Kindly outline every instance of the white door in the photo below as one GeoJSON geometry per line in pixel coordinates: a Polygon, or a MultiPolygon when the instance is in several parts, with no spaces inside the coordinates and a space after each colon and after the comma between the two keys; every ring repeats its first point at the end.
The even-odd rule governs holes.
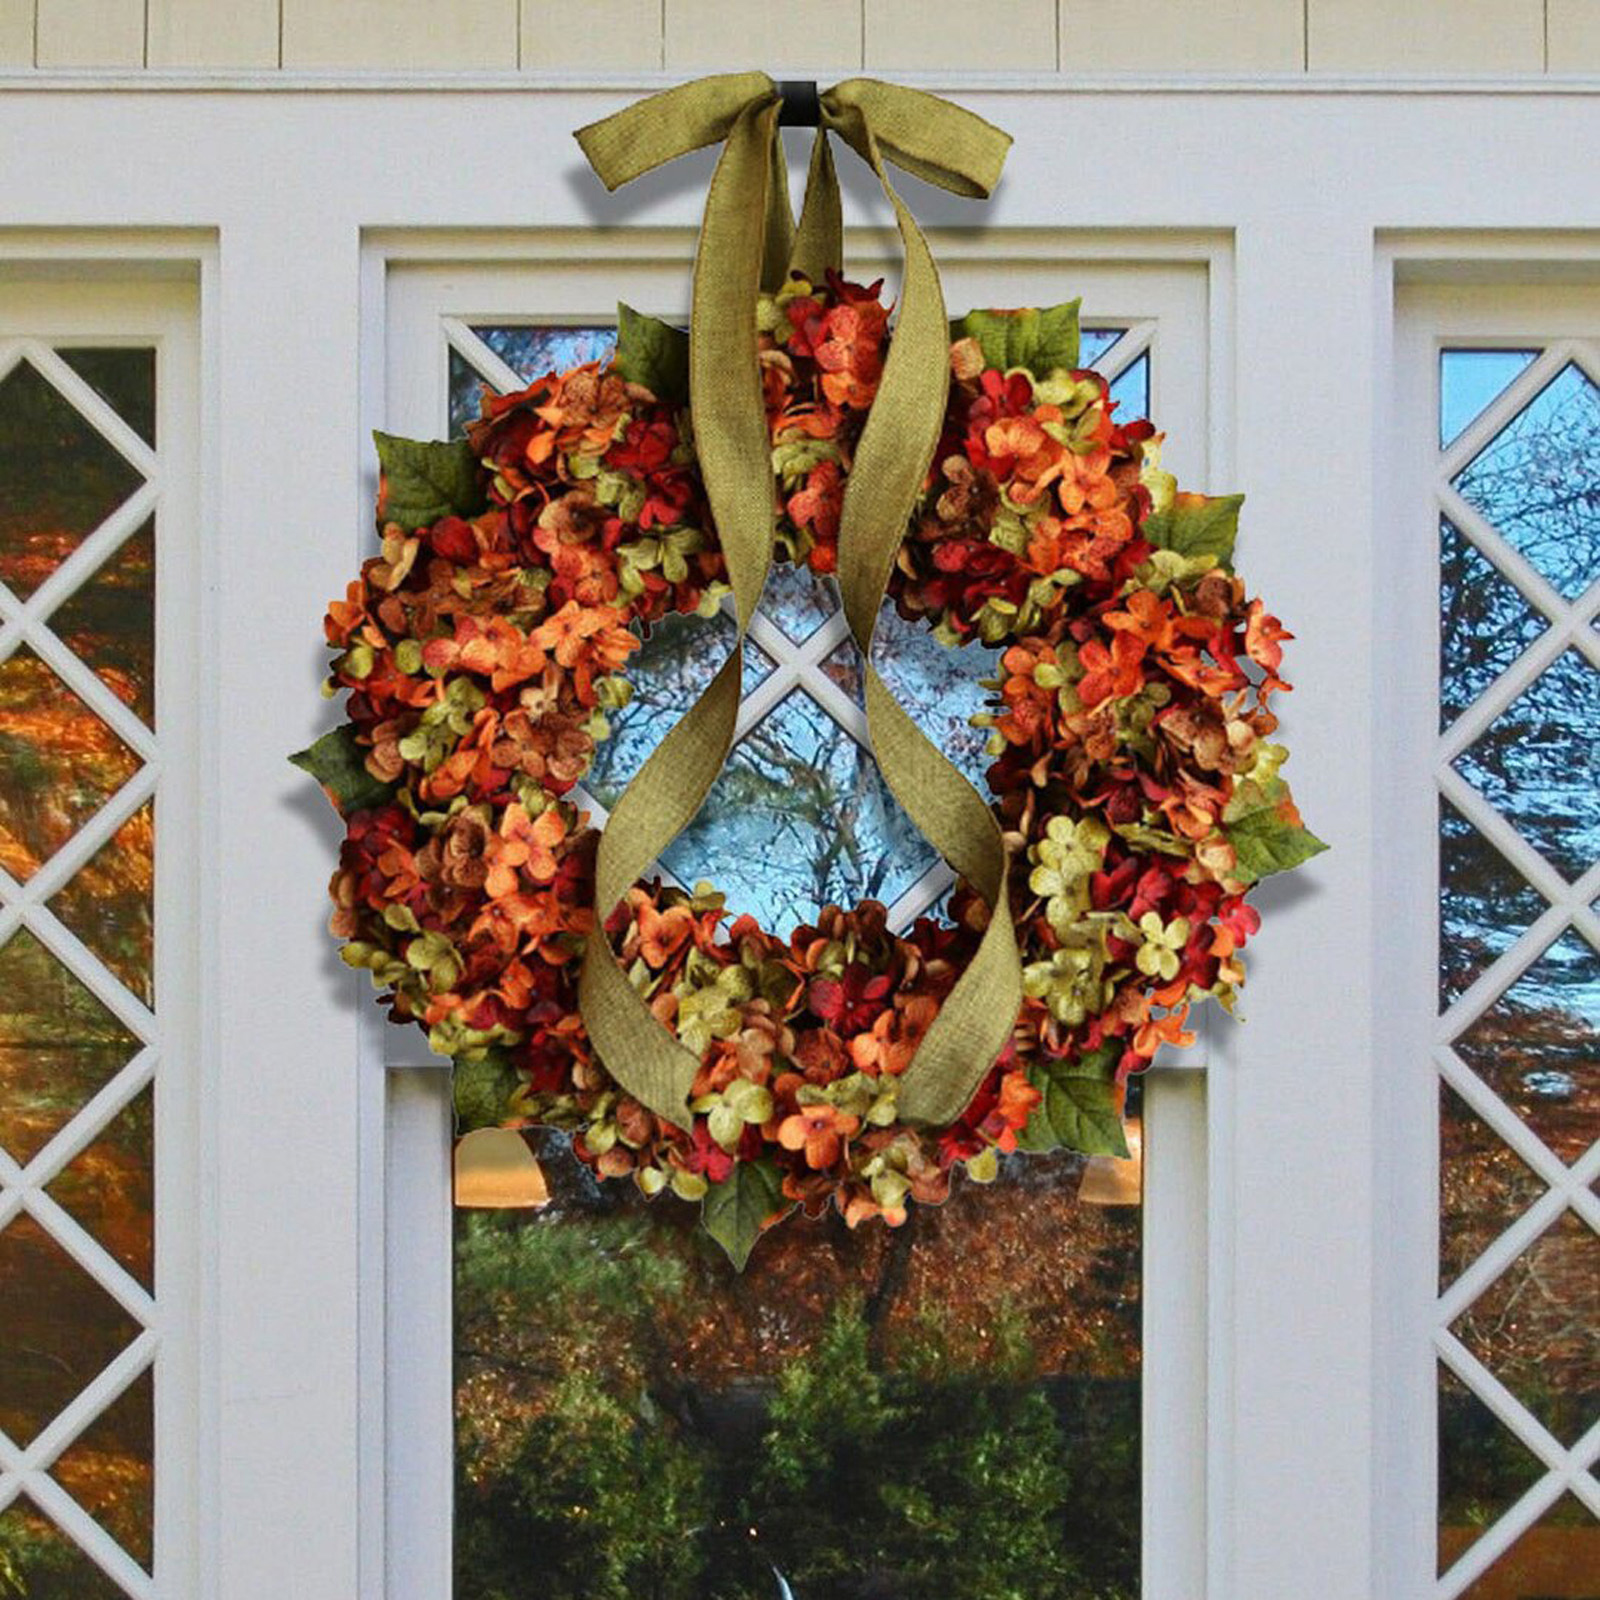
{"type": "MultiPolygon", "coordinates": [[[[1140,1206],[1123,1173],[1063,1174],[1031,1223],[1075,1274],[1062,1286],[1021,1277],[1047,1418],[1104,1445],[1089,1492],[1106,1496],[1104,1537],[1075,1547],[1085,1581],[1113,1594],[1279,1600],[1594,1600],[1592,989],[1567,983],[1562,1058],[1496,1081],[1482,1027],[1529,1009],[1517,986],[1592,967],[1596,930],[1590,836],[1517,809],[1531,781],[1553,817],[1592,777],[1595,575],[1551,572],[1519,541],[1527,514],[1474,504],[1457,479],[1516,419],[1593,378],[1600,201],[1586,88],[1045,88],[987,83],[950,91],[1019,136],[995,201],[978,212],[920,191],[954,307],[1083,296],[1101,352],[1170,433],[1169,458],[1191,485],[1248,492],[1239,560],[1297,636],[1283,709],[1297,798],[1333,851],[1261,897],[1245,1022],[1212,1028],[1192,1062],[1155,1072],[1143,1108],[1140,1206]],[[1467,689],[1440,672],[1440,511],[1460,534],[1445,558],[1498,595],[1512,639],[1466,649],[1467,689]],[[1440,1012],[1464,849],[1502,911],[1440,1012]],[[1440,350],[1489,350],[1506,378],[1442,445],[1440,350]],[[1554,1264],[1567,1321],[1518,1320],[1554,1264]],[[1492,1442],[1490,1473],[1462,1474],[1461,1442],[1492,1442]]],[[[43,1023],[0,988],[6,1093],[62,1044],[88,1051],[86,1094],[56,1097],[27,1149],[0,1101],[0,1273],[19,1243],[32,1276],[0,1302],[0,1537],[25,1544],[35,1591],[224,1600],[428,1598],[451,1592],[458,1436],[472,1490],[492,1502],[495,1406],[512,1395],[527,1422],[576,1403],[538,1372],[498,1378],[525,1313],[455,1294],[485,1227],[451,1212],[444,1079],[372,1015],[322,929],[337,827],[306,780],[285,763],[329,721],[319,618],[371,548],[369,428],[429,434],[449,425],[453,366],[510,382],[531,328],[602,325],[616,300],[678,312],[707,165],[691,162],[607,200],[581,168],[568,131],[621,104],[627,90],[434,83],[130,88],[100,81],[0,90],[0,469],[16,397],[4,386],[21,358],[59,399],[83,455],[104,453],[139,482],[96,517],[80,509],[77,552],[0,572],[0,705],[23,757],[0,782],[40,772],[26,693],[51,691],[99,766],[32,804],[2,788],[0,967],[21,949],[59,996],[43,1023]],[[154,797],[155,1007],[126,951],[74,918],[74,887],[154,797]],[[138,570],[136,512],[157,505],[156,722],[95,670],[103,630],[74,622],[98,589],[138,570]],[[154,1283],[142,1281],[137,1235],[113,1239],[70,1182],[88,1167],[134,1176],[112,1136],[155,1083],[154,1283]],[[155,444],[68,356],[70,348],[156,348],[155,444]],[[115,1523],[105,1474],[153,1441],[155,1502],[143,1523],[115,1523]],[[117,1337],[74,1348],[91,1315],[47,1337],[35,1261],[117,1337]],[[96,1028],[64,1041],[48,1030],[90,1014],[96,1028]]],[[[831,624],[770,630],[747,722],[769,728],[797,708],[817,748],[855,759],[848,663],[835,660],[831,624]]],[[[759,1412],[704,1397],[739,1397],[748,1345],[685,1332],[687,1376],[643,1395],[704,1410],[708,1438],[738,1439],[759,1412]]],[[[972,1367],[1013,1338],[1006,1267],[980,1252],[945,1266],[996,1325],[947,1331],[972,1367]]],[[[896,261],[855,195],[851,264],[863,276],[896,261]]],[[[1593,450],[1570,460],[1577,528],[1593,530],[1593,450]]],[[[529,1225],[542,1272],[589,1224],[529,1225]]],[[[665,1254],[662,1323],[682,1333],[684,1264],[665,1254]]],[[[915,1304],[917,1236],[877,1304],[915,1304]]],[[[893,895],[906,909],[938,887],[913,859],[893,895]]],[[[640,1314],[625,1272],[601,1287],[624,1322],[640,1314]]],[[[772,1311],[815,1326],[816,1295],[775,1296],[772,1311]]],[[[629,1252],[577,1249],[583,1272],[629,1252]]],[[[689,1482],[684,1460],[651,1458],[665,1478],[689,1482]]]]}

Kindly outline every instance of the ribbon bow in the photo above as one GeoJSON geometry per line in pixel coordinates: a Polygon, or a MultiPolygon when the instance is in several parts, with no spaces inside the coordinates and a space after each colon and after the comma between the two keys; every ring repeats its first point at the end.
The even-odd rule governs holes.
{"type": "Polygon", "coordinates": [[[989,805],[898,704],[871,664],[872,638],[890,574],[943,427],[949,381],[948,324],[937,270],[922,232],[888,180],[886,161],[956,194],[986,197],[998,179],[1010,136],[941,97],[864,78],[846,80],[821,94],[818,132],[798,234],[791,217],[778,123],[782,97],[767,74],[714,75],[652,96],[576,133],[585,156],[609,190],[689,151],[724,142],[706,202],[694,268],[689,347],[691,417],[703,482],[727,567],[739,632],[726,662],[698,701],[667,734],[617,802],[600,837],[595,865],[595,925],[580,970],[579,1003],[590,1038],[610,1075],[645,1106],[682,1129],[692,1126],[686,1103],[701,1062],[658,1023],[611,953],[602,928],[609,913],[699,809],[731,749],[739,710],[743,639],[768,578],[774,540],[774,493],[754,315],[760,291],[780,287],[792,263],[815,279],[824,267],[842,264],[840,202],[827,137],[835,133],[874,169],[894,210],[905,254],[905,273],[889,355],[852,462],[841,511],[838,575],[846,618],[863,657],[868,735],[884,779],[914,824],[991,907],[989,924],[971,963],[951,990],[902,1077],[898,1108],[907,1121],[943,1127],[958,1118],[1010,1037],[1022,1000],[1020,962],[1007,894],[1007,848],[989,805]]]}

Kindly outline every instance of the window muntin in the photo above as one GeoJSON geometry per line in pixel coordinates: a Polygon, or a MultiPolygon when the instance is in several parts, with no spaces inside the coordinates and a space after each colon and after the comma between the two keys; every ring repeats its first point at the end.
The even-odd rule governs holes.
{"type": "Polygon", "coordinates": [[[1600,792],[1594,783],[1600,656],[1593,620],[1600,593],[1600,519],[1595,498],[1600,415],[1594,346],[1557,343],[1537,348],[1447,347],[1440,354],[1439,452],[1434,479],[1440,541],[1439,951],[1440,1247],[1437,1313],[1439,1468],[1438,1555],[1441,1597],[1541,1596],[1592,1572],[1600,1492],[1590,1469],[1600,1398],[1600,1209],[1589,1186],[1600,1167],[1600,935],[1592,903],[1600,883],[1600,792]]]}

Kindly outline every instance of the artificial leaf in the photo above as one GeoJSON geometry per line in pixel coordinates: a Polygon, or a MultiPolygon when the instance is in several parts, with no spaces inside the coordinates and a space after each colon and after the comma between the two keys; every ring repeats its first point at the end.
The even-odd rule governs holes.
{"type": "Polygon", "coordinates": [[[1077,369],[1079,358],[1079,300],[1074,300],[1048,309],[996,310],[976,310],[951,325],[951,339],[974,338],[983,352],[986,366],[1004,371],[1020,367],[1041,381],[1055,371],[1077,369]]]}
{"type": "Polygon", "coordinates": [[[520,1082],[517,1071],[498,1052],[486,1052],[480,1059],[459,1058],[455,1061],[452,1083],[457,1133],[461,1135],[481,1128],[501,1126],[506,1118],[508,1101],[520,1082]]]}
{"type": "Polygon", "coordinates": [[[685,404],[688,398],[689,344],[687,332],[618,303],[618,336],[614,365],[623,377],[648,389],[660,400],[685,404]]]}
{"type": "Polygon", "coordinates": [[[1063,1146],[1089,1155],[1129,1156],[1121,1119],[1121,1095],[1114,1079],[1122,1045],[1111,1043],[1077,1060],[1042,1060],[1028,1069],[1030,1082],[1044,1097],[1017,1140],[1021,1148],[1037,1154],[1063,1146]]]}
{"type": "Polygon", "coordinates": [[[1243,495],[1209,496],[1181,492],[1175,494],[1170,507],[1147,517],[1141,527],[1141,534],[1153,547],[1171,550],[1187,558],[1213,556],[1224,569],[1230,570],[1243,495]]]}
{"type": "Polygon", "coordinates": [[[702,1204],[702,1225],[724,1250],[737,1271],[742,1271],[762,1230],[793,1207],[782,1193],[782,1175],[776,1164],[769,1161],[739,1161],[726,1180],[711,1186],[702,1204]]]}
{"type": "Polygon", "coordinates": [[[396,524],[408,531],[431,526],[445,516],[471,517],[483,509],[484,497],[478,483],[478,461],[467,441],[417,441],[375,431],[374,436],[381,468],[378,520],[380,525],[396,524]]]}
{"type": "Polygon", "coordinates": [[[291,763],[312,775],[323,787],[342,816],[373,808],[388,802],[395,786],[375,778],[365,767],[366,750],[357,742],[355,726],[346,724],[323,735],[308,748],[288,757],[291,763]]]}
{"type": "Polygon", "coordinates": [[[1237,860],[1233,875],[1246,886],[1274,873],[1292,869],[1329,847],[1304,827],[1286,784],[1275,776],[1258,787],[1262,803],[1225,819],[1223,831],[1235,850],[1237,860]]]}

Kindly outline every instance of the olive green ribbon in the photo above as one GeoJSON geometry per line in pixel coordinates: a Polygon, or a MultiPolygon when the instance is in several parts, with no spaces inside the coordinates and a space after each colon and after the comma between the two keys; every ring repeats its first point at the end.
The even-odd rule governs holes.
{"type": "Polygon", "coordinates": [[[873,635],[891,571],[942,430],[949,382],[948,325],[937,270],[923,234],[888,180],[886,161],[956,194],[984,197],[997,181],[1010,138],[969,112],[932,95],[867,79],[849,79],[822,94],[820,123],[798,234],[790,214],[778,121],[780,97],[765,73],[712,76],[650,97],[576,134],[588,160],[610,190],[693,149],[724,143],[708,194],[695,261],[690,324],[690,411],[701,473],[732,589],[739,638],[704,694],[668,733],[618,800],[599,839],[595,871],[596,934],[586,942],[578,998],[589,1036],[607,1070],[626,1091],[680,1129],[693,1125],[686,1102],[701,1062],[660,1025],[613,955],[598,926],[701,807],[732,746],[740,703],[742,645],[772,564],[775,512],[771,457],[759,369],[755,310],[760,291],[779,288],[791,262],[812,277],[841,260],[840,206],[827,136],[837,134],[873,168],[893,208],[905,253],[905,273],[890,353],[847,478],[839,539],[839,580],[846,618],[864,659],[868,737],[886,782],[915,825],[992,909],[975,957],[948,994],[900,1081],[899,1112],[906,1121],[941,1127],[958,1118],[1010,1036],[1022,1000],[1020,963],[1006,889],[1007,847],[988,803],[917,727],[870,664],[873,635]]]}

